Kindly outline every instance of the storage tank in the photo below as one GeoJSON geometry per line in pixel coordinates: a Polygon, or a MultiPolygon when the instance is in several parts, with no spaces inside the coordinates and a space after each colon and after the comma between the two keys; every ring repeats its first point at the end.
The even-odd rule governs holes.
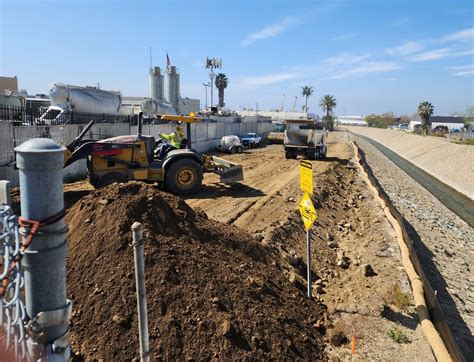
{"type": "Polygon", "coordinates": [[[178,109],[178,105],[180,96],[180,76],[175,66],[167,66],[166,91],[166,101],[170,104],[176,109],[178,109]]]}
{"type": "Polygon", "coordinates": [[[160,67],[153,67],[149,69],[149,98],[156,100],[162,101],[164,98],[164,77],[161,73],[160,67]]]}
{"type": "Polygon", "coordinates": [[[89,113],[108,114],[112,115],[122,113],[121,106],[122,101],[120,92],[107,91],[91,87],[83,87],[58,83],[50,85],[49,91],[51,102],[65,111],[69,111],[89,113]]]}
{"type": "Polygon", "coordinates": [[[141,108],[143,112],[146,116],[161,115],[167,114],[168,115],[177,115],[176,111],[171,104],[162,101],[156,100],[150,98],[144,100],[141,106],[141,108]]]}
{"type": "Polygon", "coordinates": [[[0,106],[7,106],[16,107],[20,108],[25,106],[26,104],[26,94],[16,92],[12,92],[8,90],[4,90],[6,91],[0,92],[0,106]]]}

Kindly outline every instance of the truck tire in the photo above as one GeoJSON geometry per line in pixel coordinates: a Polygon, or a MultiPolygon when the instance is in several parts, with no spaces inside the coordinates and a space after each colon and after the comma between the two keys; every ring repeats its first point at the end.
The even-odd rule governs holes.
{"type": "Polygon", "coordinates": [[[243,153],[243,147],[241,146],[239,146],[237,150],[237,151],[239,154],[243,153]]]}
{"type": "Polygon", "coordinates": [[[176,194],[190,194],[195,192],[202,186],[203,172],[201,165],[193,159],[187,158],[181,158],[171,163],[165,170],[165,180],[164,184],[166,189],[170,192],[176,194]]]}
{"type": "Polygon", "coordinates": [[[288,159],[296,159],[297,157],[297,155],[291,150],[285,149],[285,158],[288,159]]]}
{"type": "Polygon", "coordinates": [[[128,178],[124,174],[117,172],[109,172],[100,178],[98,182],[98,186],[100,187],[104,187],[116,182],[120,183],[124,183],[128,181],[128,178]]]}
{"type": "Polygon", "coordinates": [[[237,150],[236,149],[234,146],[232,148],[231,146],[230,152],[231,154],[235,154],[237,150]]]}
{"type": "Polygon", "coordinates": [[[321,159],[325,159],[327,155],[327,147],[325,144],[322,148],[321,154],[320,155],[321,159]]]}

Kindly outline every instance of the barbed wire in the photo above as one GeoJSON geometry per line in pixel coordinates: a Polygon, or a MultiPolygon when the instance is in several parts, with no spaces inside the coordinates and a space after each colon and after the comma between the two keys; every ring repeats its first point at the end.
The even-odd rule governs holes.
{"type": "Polygon", "coordinates": [[[13,212],[10,206],[6,205],[0,204],[0,255],[2,260],[0,279],[4,282],[2,286],[6,287],[4,294],[0,299],[0,324],[5,332],[5,347],[9,350],[14,351],[15,355],[18,360],[27,360],[27,355],[25,321],[27,317],[24,303],[22,297],[22,290],[24,286],[24,278],[20,263],[14,263],[20,257],[21,249],[21,245],[19,231],[18,217],[13,212]]]}

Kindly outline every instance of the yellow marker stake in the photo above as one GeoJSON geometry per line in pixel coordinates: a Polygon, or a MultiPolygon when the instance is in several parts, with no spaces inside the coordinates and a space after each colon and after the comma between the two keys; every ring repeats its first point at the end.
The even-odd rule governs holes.
{"type": "Polygon", "coordinates": [[[301,159],[300,164],[300,187],[301,191],[309,193],[311,196],[313,193],[313,180],[312,163],[301,159]]]}
{"type": "Polygon", "coordinates": [[[306,238],[307,246],[307,295],[310,300],[312,296],[311,285],[312,281],[311,270],[311,248],[310,229],[313,224],[317,218],[316,211],[312,202],[311,198],[306,191],[299,204],[299,210],[304,224],[307,232],[306,238]]]}

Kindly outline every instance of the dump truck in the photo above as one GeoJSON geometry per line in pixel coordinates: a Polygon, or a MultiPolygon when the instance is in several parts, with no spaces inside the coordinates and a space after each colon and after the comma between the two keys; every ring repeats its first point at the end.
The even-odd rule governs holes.
{"type": "Polygon", "coordinates": [[[326,131],[322,123],[310,119],[308,120],[287,120],[284,133],[284,143],[285,157],[288,159],[296,159],[298,155],[302,155],[308,159],[313,160],[326,157],[327,151],[327,147],[325,143],[326,131]]]}
{"type": "MultiPolygon", "coordinates": [[[[157,158],[156,148],[160,141],[149,135],[142,135],[141,117],[139,117],[138,133],[134,135],[119,136],[102,140],[83,140],[83,138],[93,125],[94,121],[90,122],[76,139],[66,146],[65,157],[65,167],[81,159],[87,159],[87,165],[89,181],[95,187],[101,187],[116,182],[125,182],[129,180],[139,180],[149,182],[158,182],[165,190],[177,194],[190,194],[196,192],[201,186],[204,172],[210,172],[218,174],[222,183],[233,184],[243,180],[242,166],[218,157],[201,154],[189,148],[171,150],[161,159],[157,158]]],[[[195,117],[163,115],[161,120],[191,123],[201,121],[195,117]]]]}

